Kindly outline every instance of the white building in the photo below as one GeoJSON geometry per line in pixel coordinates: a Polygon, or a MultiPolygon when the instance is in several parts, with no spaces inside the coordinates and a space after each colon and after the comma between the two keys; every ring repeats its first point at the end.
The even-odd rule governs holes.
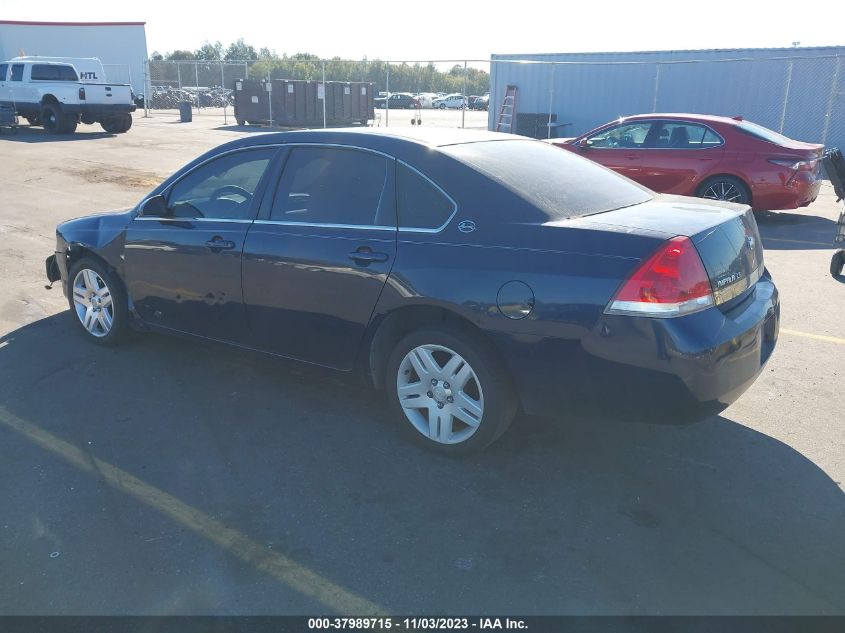
{"type": "Polygon", "coordinates": [[[130,83],[137,94],[144,93],[145,68],[148,57],[144,22],[29,22],[0,20],[0,62],[22,55],[65,57],[95,57],[100,59],[104,66],[107,81],[115,83],[130,83]]]}

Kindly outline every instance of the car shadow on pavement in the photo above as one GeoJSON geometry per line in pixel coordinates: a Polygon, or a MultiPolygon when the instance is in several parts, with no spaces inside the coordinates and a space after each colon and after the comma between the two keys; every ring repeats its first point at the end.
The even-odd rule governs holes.
{"type": "MultiPolygon", "coordinates": [[[[382,403],[383,396],[364,387],[360,380],[214,344],[140,334],[120,348],[102,348],[85,341],[68,314],[59,314],[17,329],[0,339],[0,409],[83,449],[96,459],[120,468],[393,613],[504,614],[845,614],[845,498],[840,483],[789,445],[721,416],[695,425],[672,427],[580,418],[550,420],[522,416],[500,441],[481,455],[462,459],[443,458],[404,442],[382,403]]],[[[8,501],[3,539],[15,546],[4,550],[0,593],[26,613],[160,613],[259,613],[316,612],[306,597],[280,599],[272,577],[240,564],[178,522],[137,508],[137,501],[102,483],[96,473],[74,474],[66,463],[0,423],[0,497],[8,501]],[[62,550],[66,568],[41,554],[62,550]]]]}
{"type": "Polygon", "coordinates": [[[779,211],[781,212],[757,212],[755,216],[765,248],[771,250],[820,250],[833,248],[834,239],[837,233],[838,227],[835,221],[824,217],[797,212],[779,211]]]}
{"type": "Polygon", "coordinates": [[[116,137],[116,135],[100,131],[86,131],[91,126],[80,126],[80,129],[72,134],[50,134],[40,127],[21,126],[15,129],[14,133],[5,133],[0,136],[0,140],[28,143],[61,142],[78,141],[89,141],[97,139],[116,137]]]}

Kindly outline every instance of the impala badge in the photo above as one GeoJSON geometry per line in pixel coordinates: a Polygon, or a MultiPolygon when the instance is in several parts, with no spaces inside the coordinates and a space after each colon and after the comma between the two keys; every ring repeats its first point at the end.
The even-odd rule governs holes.
{"type": "Polygon", "coordinates": [[[738,271],[732,274],[717,280],[717,287],[720,289],[727,285],[737,281],[742,278],[742,272],[738,271]]]}
{"type": "Polygon", "coordinates": [[[463,233],[470,233],[476,230],[476,226],[474,222],[470,220],[462,220],[458,225],[458,230],[463,233]]]}

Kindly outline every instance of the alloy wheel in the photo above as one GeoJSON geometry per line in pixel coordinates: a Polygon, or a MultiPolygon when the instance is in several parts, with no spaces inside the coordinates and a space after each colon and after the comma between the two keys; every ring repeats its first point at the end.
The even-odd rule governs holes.
{"type": "Polygon", "coordinates": [[[111,330],[114,320],[114,307],[111,292],[103,279],[96,271],[89,269],[82,269],[75,276],[72,287],[73,306],[81,324],[92,335],[98,338],[105,337],[111,330]]]}
{"type": "Polygon", "coordinates": [[[399,402],[408,420],[419,433],[436,442],[444,444],[458,444],[470,438],[480,426],[484,412],[484,397],[480,382],[475,372],[466,360],[456,352],[444,346],[429,344],[416,347],[406,354],[399,366],[396,385],[399,402]]]}
{"type": "Polygon", "coordinates": [[[733,202],[742,201],[743,193],[736,184],[726,181],[715,181],[702,192],[702,197],[705,198],[733,202]]]}

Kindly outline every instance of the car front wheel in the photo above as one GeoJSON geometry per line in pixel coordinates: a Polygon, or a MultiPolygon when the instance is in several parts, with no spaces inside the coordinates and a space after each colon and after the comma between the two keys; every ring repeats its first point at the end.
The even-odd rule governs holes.
{"type": "Polygon", "coordinates": [[[469,328],[452,327],[444,325],[414,332],[406,336],[397,344],[388,362],[386,383],[390,407],[400,422],[402,431],[418,444],[440,453],[458,455],[479,451],[497,439],[511,424],[517,409],[517,402],[511,382],[500,361],[482,338],[469,328]]]}
{"type": "Polygon", "coordinates": [[[91,258],[83,258],[73,265],[69,273],[70,287],[69,304],[76,321],[91,340],[102,345],[114,345],[123,338],[128,325],[128,313],[126,297],[121,282],[101,261],[91,258]]]}

